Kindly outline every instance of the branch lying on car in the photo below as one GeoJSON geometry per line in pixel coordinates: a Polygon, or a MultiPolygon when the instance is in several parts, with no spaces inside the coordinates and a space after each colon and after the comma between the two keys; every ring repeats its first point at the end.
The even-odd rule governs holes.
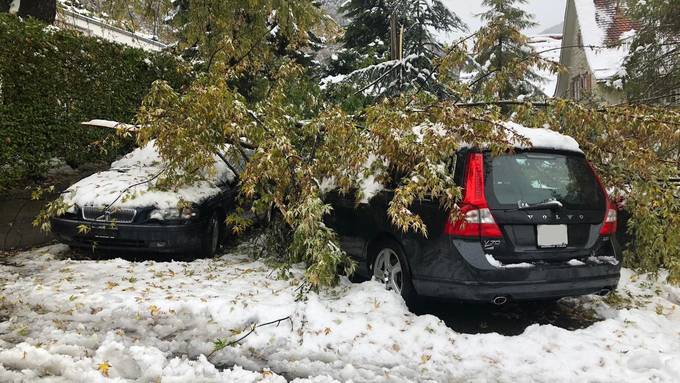
{"type": "Polygon", "coordinates": [[[227,159],[221,152],[217,151],[216,154],[226,165],[234,175],[235,179],[235,183],[238,183],[240,176],[236,169],[235,169],[227,159]]]}
{"type": "Polygon", "coordinates": [[[82,122],[81,125],[91,127],[102,128],[106,128],[111,129],[120,130],[133,133],[139,131],[140,127],[139,125],[135,125],[114,121],[99,119],[93,119],[86,122],[82,122]]]}
{"type": "Polygon", "coordinates": [[[158,178],[161,174],[167,170],[165,167],[151,177],[145,180],[131,185],[122,190],[115,199],[104,208],[104,211],[106,211],[118,201],[126,192],[135,187],[138,186],[151,182],[158,178]]]}

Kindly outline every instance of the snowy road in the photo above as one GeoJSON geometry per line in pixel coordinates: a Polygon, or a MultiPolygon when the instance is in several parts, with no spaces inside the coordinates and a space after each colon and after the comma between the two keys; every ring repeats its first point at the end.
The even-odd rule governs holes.
{"type": "MultiPolygon", "coordinates": [[[[0,381],[67,381],[260,382],[309,381],[400,382],[421,381],[454,382],[577,382],[586,381],[609,382],[680,382],[680,289],[643,277],[635,277],[626,269],[618,295],[612,298],[588,297],[564,301],[565,313],[596,313],[589,327],[573,330],[557,327],[537,316],[536,323],[507,327],[520,335],[473,334],[454,331],[436,316],[410,314],[401,300],[373,282],[354,284],[347,283],[322,294],[309,293],[305,300],[296,300],[302,270],[293,269],[288,280],[279,279],[264,263],[251,260],[237,251],[218,259],[189,262],[133,262],[117,259],[101,261],[70,260],[67,247],[56,245],[0,260],[0,381]],[[247,334],[253,325],[287,317],[281,324],[261,327],[234,346],[229,346],[207,358],[219,338],[228,343],[247,334]]],[[[490,315],[486,327],[513,320],[513,312],[481,311],[474,316],[490,315]]],[[[452,310],[441,311],[453,328],[468,332],[476,330],[460,324],[452,310]]]]}

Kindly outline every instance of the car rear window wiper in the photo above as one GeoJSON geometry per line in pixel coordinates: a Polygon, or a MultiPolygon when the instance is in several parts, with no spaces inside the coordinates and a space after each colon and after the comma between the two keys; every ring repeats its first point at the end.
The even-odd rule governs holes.
{"type": "Polygon", "coordinates": [[[563,204],[557,200],[550,200],[531,205],[522,201],[518,202],[519,207],[518,210],[523,210],[546,209],[558,209],[563,208],[563,204]]]}

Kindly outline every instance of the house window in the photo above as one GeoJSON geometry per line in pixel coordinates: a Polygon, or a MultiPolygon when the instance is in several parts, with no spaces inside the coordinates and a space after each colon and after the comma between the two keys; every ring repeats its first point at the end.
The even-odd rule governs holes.
{"type": "Polygon", "coordinates": [[[572,78],[571,83],[571,95],[572,99],[579,101],[592,91],[592,83],[591,76],[587,73],[582,73],[572,78]]]}

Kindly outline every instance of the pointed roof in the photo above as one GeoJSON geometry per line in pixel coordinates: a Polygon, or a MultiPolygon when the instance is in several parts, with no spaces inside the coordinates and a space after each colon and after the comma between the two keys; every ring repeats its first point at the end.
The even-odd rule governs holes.
{"type": "Polygon", "coordinates": [[[624,74],[623,65],[629,50],[629,45],[634,35],[636,23],[625,15],[625,2],[621,0],[573,0],[575,7],[583,44],[587,59],[593,74],[598,81],[605,81],[624,74]]]}

